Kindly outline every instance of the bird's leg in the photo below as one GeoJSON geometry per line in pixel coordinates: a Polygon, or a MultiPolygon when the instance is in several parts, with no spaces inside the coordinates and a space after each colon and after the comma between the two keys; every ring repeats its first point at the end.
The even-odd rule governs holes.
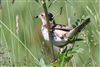
{"type": "Polygon", "coordinates": [[[66,51],[67,47],[68,46],[64,46],[62,49],[61,47],[59,53],[61,54],[66,51]]]}
{"type": "Polygon", "coordinates": [[[67,46],[63,47],[62,51],[60,52],[63,53],[64,53],[64,52],[69,50],[73,48],[74,45],[71,43],[70,42],[67,46]]]}
{"type": "Polygon", "coordinates": [[[68,50],[72,48],[73,48],[74,45],[71,43],[70,42],[67,46],[67,50],[68,50]]]}

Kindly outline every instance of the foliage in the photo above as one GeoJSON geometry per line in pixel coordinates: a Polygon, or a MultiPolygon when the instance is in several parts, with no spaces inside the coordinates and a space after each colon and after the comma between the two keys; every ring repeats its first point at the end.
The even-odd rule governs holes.
{"type": "Polygon", "coordinates": [[[77,23],[80,23],[79,20],[87,16],[89,16],[91,19],[91,23],[79,34],[78,38],[82,38],[84,40],[75,42],[74,48],[65,52],[66,53],[61,54],[56,62],[51,63],[50,60],[51,60],[51,56],[50,52],[49,47],[43,47],[47,45],[48,44],[45,44],[40,31],[41,25],[40,20],[38,19],[34,19],[33,16],[35,16],[39,14],[43,11],[43,9],[41,5],[41,0],[0,0],[0,7],[2,6],[2,8],[0,8],[0,52],[0,65],[3,66],[16,66],[21,67],[21,66],[42,67],[53,67],[51,66],[62,67],[66,66],[69,67],[92,67],[98,67],[100,66],[99,61],[100,58],[99,58],[100,32],[100,18],[99,20],[100,14],[100,10],[99,12],[100,6],[100,1],[98,0],[57,0],[46,0],[46,4],[48,8],[48,11],[54,14],[55,21],[58,23],[63,24],[67,24],[68,19],[66,18],[70,18],[72,23],[78,25],[77,23]],[[16,16],[20,17],[19,18],[18,25],[17,27],[16,16]],[[13,3],[12,5],[12,1],[14,1],[13,3]],[[4,52],[2,55],[2,51],[4,52]],[[78,21],[76,20],[79,19],[78,21]],[[75,22],[76,21],[78,22],[75,22]]]}

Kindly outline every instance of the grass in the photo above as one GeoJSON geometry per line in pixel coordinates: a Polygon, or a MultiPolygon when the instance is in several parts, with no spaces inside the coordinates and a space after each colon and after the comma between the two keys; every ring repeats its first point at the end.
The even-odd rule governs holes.
{"type": "MultiPolygon", "coordinates": [[[[13,0],[14,1],[12,5],[12,0],[5,0],[1,0],[1,4],[2,8],[0,10],[0,50],[0,65],[3,66],[13,66],[17,67],[26,66],[39,67],[43,65],[44,66],[52,66],[49,61],[50,61],[52,56],[49,54],[51,53],[49,49],[51,48],[49,47],[44,45],[44,41],[41,34],[40,30],[41,26],[41,22],[40,19],[34,19],[33,16],[35,16],[43,12],[43,9],[40,1],[38,0],[22,0],[24,1],[18,0],[13,0]],[[20,17],[19,18],[18,27],[16,27],[17,23],[16,22],[16,16],[20,17]],[[18,32],[16,32],[17,28],[19,28],[18,32]]],[[[100,18],[99,20],[100,14],[100,1],[98,0],[93,0],[89,1],[85,0],[49,0],[51,1],[46,0],[47,8],[48,6],[48,11],[53,13],[55,17],[54,17],[56,22],[59,23],[63,24],[67,24],[68,18],[71,18],[71,21],[73,25],[77,19],[88,16],[91,18],[91,22],[79,35],[79,37],[84,39],[84,41],[76,42],[74,47],[76,50],[78,46],[79,49],[78,50],[79,52],[75,54],[74,55],[70,61],[67,64],[68,67],[81,67],[79,66],[86,67],[98,67],[100,66],[99,61],[100,51],[99,53],[100,43],[100,28],[99,30],[100,24],[100,18]]],[[[60,64],[55,64],[54,62],[54,65],[59,65],[56,67],[60,67],[60,64]]]]}

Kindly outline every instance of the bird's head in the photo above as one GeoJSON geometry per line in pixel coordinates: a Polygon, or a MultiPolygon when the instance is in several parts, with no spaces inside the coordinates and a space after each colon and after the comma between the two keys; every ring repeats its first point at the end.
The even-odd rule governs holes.
{"type": "MultiPolygon", "coordinates": [[[[46,19],[45,13],[43,12],[38,16],[35,17],[38,18],[39,17],[42,21],[43,24],[47,24],[46,19]]],[[[52,13],[48,13],[48,18],[50,22],[54,21],[54,17],[52,13]]]]}

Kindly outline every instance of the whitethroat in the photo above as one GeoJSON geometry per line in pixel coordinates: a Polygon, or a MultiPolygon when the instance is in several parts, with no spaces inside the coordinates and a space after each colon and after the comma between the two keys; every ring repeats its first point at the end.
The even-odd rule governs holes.
{"type": "MultiPolygon", "coordinates": [[[[53,44],[57,47],[62,48],[66,46],[70,43],[69,39],[70,39],[77,35],[90,21],[90,18],[87,18],[82,21],[79,25],[75,27],[69,24],[68,26],[60,24],[55,23],[54,17],[52,13],[48,13],[48,19],[50,24],[50,28],[52,32],[52,38],[51,36],[53,44]]],[[[43,36],[46,41],[50,41],[49,38],[49,36],[47,26],[48,28],[45,14],[44,12],[42,13],[38,16],[34,17],[37,18],[39,17],[41,19],[42,23],[42,27],[41,28],[42,34],[43,36]]]]}

